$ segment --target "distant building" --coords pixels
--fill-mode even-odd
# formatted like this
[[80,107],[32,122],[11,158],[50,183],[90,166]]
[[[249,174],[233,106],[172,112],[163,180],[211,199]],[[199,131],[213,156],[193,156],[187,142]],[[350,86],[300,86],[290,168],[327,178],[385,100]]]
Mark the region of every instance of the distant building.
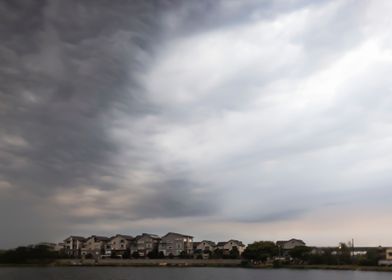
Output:
[[195,242],[194,240],[193,245],[193,250],[195,253],[198,249],[197,248],[200,244],[202,242]]
[[132,242],[130,247],[130,251],[131,255],[137,252],[141,257],[147,257],[150,252],[154,252],[154,251],[158,252],[158,246],[161,239],[158,235],[154,234],[144,233],[141,235],[136,236]]
[[193,254],[193,237],[189,235],[182,234],[178,233],[170,232],[163,236],[159,244],[159,252],[162,252],[164,256],[178,256],[182,253],[188,254],[189,255]]
[[305,242],[301,240],[297,239],[291,239],[287,241],[277,241],[276,244],[280,249],[286,250],[290,250],[296,247],[302,246],[306,246]]
[[380,252],[384,251],[384,254],[381,260],[379,260],[378,264],[381,265],[387,266],[391,266],[392,264],[392,248],[386,248],[378,247],[380,248],[379,250]]
[[237,249],[239,253],[239,255],[242,255],[246,247],[241,241],[232,239],[232,240],[227,241],[223,242],[218,242],[216,248],[222,250],[224,255],[229,255],[230,253],[230,251]]
[[389,261],[392,261],[392,248],[387,248],[385,251],[385,259]]
[[78,236],[71,236],[64,240],[64,253],[71,257],[79,257],[81,256],[81,252],[83,245],[86,240],[84,237]]
[[129,251],[131,246],[131,242],[135,239],[131,236],[127,235],[122,235],[118,234],[110,238],[110,240],[106,243],[105,250],[105,255],[108,256],[126,257],[128,255],[129,258]]
[[217,243],[216,248],[222,250],[224,249],[224,245],[226,244],[226,241],[221,241]]
[[196,250],[200,250],[201,252],[208,251],[212,252],[216,249],[216,245],[215,242],[207,240],[204,240],[200,242],[197,242],[197,244],[195,248]]
[[103,255],[105,254],[105,249],[107,244],[110,240],[108,237],[91,235],[92,236],[86,239],[81,250],[81,255],[85,257],[99,258]]
[[325,250],[322,248],[317,247],[313,247],[310,252],[310,254],[315,255],[321,255],[325,253]]

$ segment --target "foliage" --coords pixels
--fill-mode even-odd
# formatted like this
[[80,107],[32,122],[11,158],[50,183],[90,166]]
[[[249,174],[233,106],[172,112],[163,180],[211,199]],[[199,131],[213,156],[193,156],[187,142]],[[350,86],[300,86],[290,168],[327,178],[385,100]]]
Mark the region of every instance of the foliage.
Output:
[[21,263],[38,262],[36,263],[42,262],[46,262],[60,257],[59,253],[51,250],[48,246],[40,245],[39,246],[19,247],[15,249],[5,251],[0,254],[0,263]]
[[157,249],[155,249],[151,251],[147,254],[147,257],[151,259],[155,259],[159,258],[159,254]]
[[232,251],[231,249],[229,253],[229,258],[232,259],[236,259],[240,258],[240,254],[238,249],[237,247],[233,247]]
[[288,254],[294,259],[302,261],[308,261],[309,259],[311,248],[310,248],[306,246],[297,246],[289,251]]
[[358,257],[357,257],[356,261],[357,261],[359,265],[366,266],[377,266],[380,259],[382,259],[380,256],[380,251],[377,249],[369,249],[366,254],[366,255]]
[[221,249],[218,249],[214,250],[214,251],[211,256],[211,258],[216,259],[220,259],[224,257],[224,251]]
[[268,258],[272,258],[278,255],[278,248],[273,241],[258,241],[248,245],[243,254],[244,258],[257,261],[261,261],[265,262]]
[[179,253],[179,258],[184,259],[188,259],[192,257],[193,256],[189,255],[186,251],[181,251],[180,255]]

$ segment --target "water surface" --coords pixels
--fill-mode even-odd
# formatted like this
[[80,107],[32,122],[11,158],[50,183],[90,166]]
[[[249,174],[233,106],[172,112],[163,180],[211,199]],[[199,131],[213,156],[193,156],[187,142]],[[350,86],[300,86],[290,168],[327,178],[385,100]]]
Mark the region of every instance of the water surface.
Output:
[[248,280],[324,280],[392,280],[392,273],[384,272],[343,271],[321,270],[302,270],[280,269],[255,269],[233,268],[163,268],[155,267],[151,268],[143,267],[139,268],[131,267],[2,267],[0,270],[0,280],[84,280],[88,279],[101,280],[140,280],[144,279],[177,280],[233,280],[235,279]]

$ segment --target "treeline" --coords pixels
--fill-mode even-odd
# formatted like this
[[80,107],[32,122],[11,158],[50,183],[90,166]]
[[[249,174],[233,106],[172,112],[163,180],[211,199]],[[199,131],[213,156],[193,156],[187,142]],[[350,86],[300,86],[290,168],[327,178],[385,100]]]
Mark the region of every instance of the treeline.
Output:
[[372,266],[376,266],[384,253],[383,251],[376,248],[367,250],[366,254],[358,255],[354,255],[352,249],[343,243],[338,248],[315,248],[304,246],[299,246],[289,250],[283,250],[277,246],[273,241],[259,241],[251,244],[246,248],[242,256],[245,259],[254,263],[273,263],[274,265],[285,264],[298,264],[321,265],[351,265]]
[[17,264],[38,263],[44,263],[49,262],[55,259],[65,257],[59,253],[52,250],[47,246],[43,245],[36,245],[38,246],[17,247],[19,248],[3,251],[0,252],[0,263],[7,264]]

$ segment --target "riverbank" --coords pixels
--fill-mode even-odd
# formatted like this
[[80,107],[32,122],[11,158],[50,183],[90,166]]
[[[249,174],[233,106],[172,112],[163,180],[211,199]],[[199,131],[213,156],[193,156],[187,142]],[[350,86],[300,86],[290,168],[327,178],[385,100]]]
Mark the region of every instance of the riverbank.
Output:
[[53,262],[52,265],[57,266],[123,266],[146,267],[150,266],[155,267],[164,267],[168,266],[173,267],[237,267],[241,266],[241,260],[235,259],[208,259],[204,260],[194,259],[110,259],[94,260],[90,259],[86,260],[78,259],[61,259]]
[[384,266],[368,266],[346,265],[281,265],[277,267],[272,265],[250,265],[246,267],[258,269],[257,268],[263,269],[268,268],[281,269],[279,268],[290,269],[295,269],[300,270],[302,269],[307,270],[311,269],[318,270],[341,270],[362,271],[373,271],[388,272],[392,272],[392,267]]

